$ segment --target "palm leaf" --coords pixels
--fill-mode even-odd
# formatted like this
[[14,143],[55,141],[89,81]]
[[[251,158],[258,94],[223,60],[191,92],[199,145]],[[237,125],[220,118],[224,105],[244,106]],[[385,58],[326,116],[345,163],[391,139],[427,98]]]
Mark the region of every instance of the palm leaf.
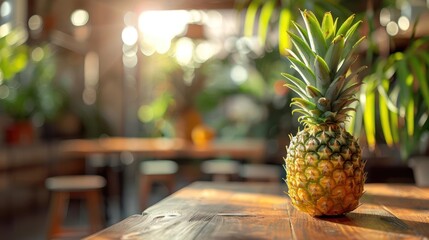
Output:
[[287,32],[289,29],[290,24],[291,20],[291,13],[289,9],[285,8],[283,8],[280,13],[279,26],[279,50],[282,55],[287,55],[287,53],[286,49],[292,48],[291,47],[291,45],[289,35],[288,36]]
[[428,108],[429,108],[429,89],[427,77],[426,73],[419,62],[419,60],[423,60],[426,66],[427,67],[429,63],[429,57],[427,53],[425,52],[421,52],[421,54],[419,54],[420,59],[418,60],[415,56],[411,55],[410,56],[409,61],[410,59],[409,65],[412,70],[413,71],[416,78],[419,83],[419,90],[420,88],[425,103]]
[[374,94],[375,81],[369,81],[367,85],[365,86],[364,87],[363,94],[361,94],[361,102],[363,103],[364,107],[363,118],[364,116],[364,127],[367,139],[368,144],[371,149],[374,150],[376,142],[375,135],[375,92]]
[[258,31],[259,40],[262,46],[264,46],[267,38],[267,35],[269,27],[270,20],[274,11],[276,2],[276,0],[270,0],[266,2],[265,3],[262,8],[261,13],[259,18]]
[[[393,140],[392,132],[391,127],[389,116],[389,111],[387,103],[389,100],[385,98],[388,96],[381,94],[380,93],[379,104],[380,117],[381,125],[382,129],[386,143],[390,146],[393,146],[394,141]],[[380,85],[376,88],[381,89],[383,89],[384,92],[389,90],[389,80],[387,79],[382,79]]]
[[414,98],[412,94],[411,96],[408,103],[406,107],[406,118],[407,130],[408,136],[412,137],[414,134],[415,115],[414,102]]
[[253,32],[255,24],[256,15],[261,4],[261,1],[259,0],[253,0],[249,5],[246,12],[244,24],[244,36],[251,37],[253,36]]

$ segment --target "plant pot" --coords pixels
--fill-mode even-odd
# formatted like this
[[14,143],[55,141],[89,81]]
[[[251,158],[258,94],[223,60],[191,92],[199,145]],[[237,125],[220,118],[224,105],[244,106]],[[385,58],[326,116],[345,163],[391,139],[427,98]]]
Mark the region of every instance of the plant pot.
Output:
[[413,170],[415,181],[417,186],[424,187],[428,187],[429,185],[429,156],[415,156],[417,157],[412,157],[409,162],[410,166]]
[[31,121],[18,121],[13,123],[6,128],[5,135],[5,140],[8,145],[25,145],[33,143],[35,138],[35,131]]

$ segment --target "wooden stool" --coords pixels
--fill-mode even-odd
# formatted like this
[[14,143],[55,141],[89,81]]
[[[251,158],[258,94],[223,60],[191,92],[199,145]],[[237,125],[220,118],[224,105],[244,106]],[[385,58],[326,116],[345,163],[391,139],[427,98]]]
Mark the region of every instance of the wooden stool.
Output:
[[228,181],[233,179],[238,176],[240,164],[238,161],[230,160],[218,159],[214,159],[212,160],[208,160],[204,161],[201,165],[201,169],[204,174],[210,175],[213,181]]
[[178,170],[178,165],[176,162],[169,160],[153,160],[149,161],[143,161],[140,165],[140,206],[142,211],[147,207],[147,203],[151,192],[153,183],[157,182],[165,184],[170,194],[174,192],[176,184],[176,174]]
[[281,168],[279,166],[266,164],[245,164],[241,167],[240,172],[240,177],[245,180],[247,181],[260,182],[279,182],[281,178],[280,176],[281,176],[280,172]]
[[[81,235],[93,233],[99,230],[103,227],[103,221],[104,217],[102,213],[102,194],[101,189],[105,186],[106,182],[103,177],[94,175],[76,175],[72,176],[60,176],[47,178],[45,182],[46,187],[51,193],[49,222],[48,227],[47,239],[52,239],[58,237],[71,237],[75,235]],[[66,212],[68,208],[68,203],[71,198],[81,199],[86,200],[87,208],[89,219],[89,230],[84,230],[66,228],[63,226],[63,222],[66,216]]]

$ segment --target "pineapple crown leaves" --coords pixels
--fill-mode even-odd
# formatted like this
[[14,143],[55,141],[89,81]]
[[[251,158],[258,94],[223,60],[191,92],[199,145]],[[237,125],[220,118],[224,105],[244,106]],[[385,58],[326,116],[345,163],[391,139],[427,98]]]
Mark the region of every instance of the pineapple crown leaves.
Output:
[[347,112],[355,110],[355,109],[347,106],[358,100],[355,96],[355,92],[359,91],[362,81],[357,77],[367,66],[363,66],[354,71],[350,67],[356,62],[357,58],[354,53],[358,46],[365,38],[365,36],[359,38],[358,29],[362,21],[355,22],[355,15],[352,15],[340,24],[337,17],[335,20],[330,12],[325,13],[321,22],[317,18],[311,11],[305,10],[300,12],[304,22],[303,26],[295,22],[292,23],[297,33],[288,32],[294,49],[287,49],[289,54],[288,58],[291,64],[291,68],[299,75],[295,76],[289,73],[281,73],[288,80],[285,86],[294,91],[299,96],[292,99],[291,105],[298,107],[291,112],[301,114],[298,120],[306,125],[322,124],[327,123],[341,123],[347,120],[348,116]]

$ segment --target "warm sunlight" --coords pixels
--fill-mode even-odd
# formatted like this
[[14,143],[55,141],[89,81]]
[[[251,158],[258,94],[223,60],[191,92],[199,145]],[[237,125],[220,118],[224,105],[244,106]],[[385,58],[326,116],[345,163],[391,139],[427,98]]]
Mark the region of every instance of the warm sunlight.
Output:
[[[139,17],[138,22],[138,27],[142,34],[142,39],[143,41],[142,46],[144,49],[143,53],[149,55],[155,51],[162,54],[167,52],[170,47],[171,41],[173,38],[185,32],[187,24],[191,18],[191,16],[188,11],[180,10],[175,10],[173,11],[146,11],[142,13]],[[150,47],[151,49],[145,49]],[[149,51],[152,49],[154,51]]]

